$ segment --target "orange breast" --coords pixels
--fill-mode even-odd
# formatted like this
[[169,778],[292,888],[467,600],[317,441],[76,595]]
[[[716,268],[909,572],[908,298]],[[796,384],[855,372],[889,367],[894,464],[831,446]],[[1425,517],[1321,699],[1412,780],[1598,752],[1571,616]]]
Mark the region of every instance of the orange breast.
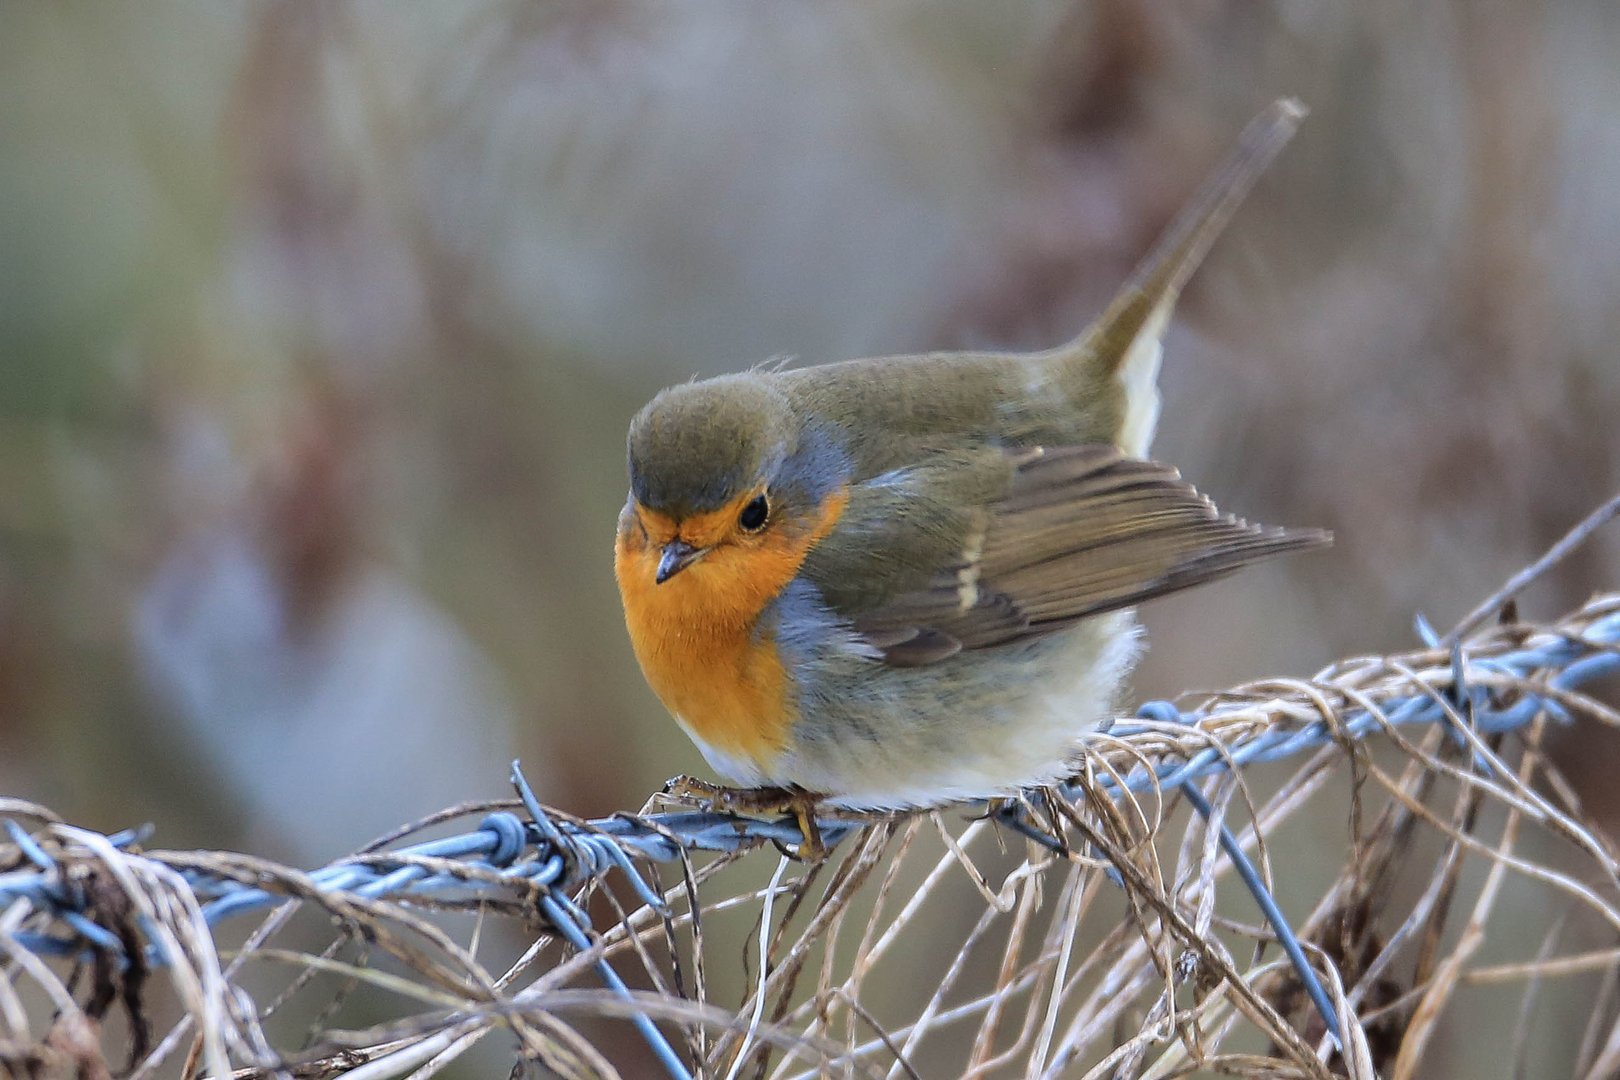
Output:
[[[621,527],[615,548],[615,569],[632,644],[646,679],[665,707],[706,745],[731,757],[750,760],[765,768],[784,747],[795,718],[789,678],[771,636],[755,634],[760,614],[796,575],[809,549],[835,525],[848,496],[841,491],[828,499],[808,529],[770,533],[751,544],[716,541],[723,522],[734,520],[735,511],[729,507],[699,520],[675,523],[645,511]],[[712,547],[708,555],[660,585],[654,581],[661,545],[677,535]]]

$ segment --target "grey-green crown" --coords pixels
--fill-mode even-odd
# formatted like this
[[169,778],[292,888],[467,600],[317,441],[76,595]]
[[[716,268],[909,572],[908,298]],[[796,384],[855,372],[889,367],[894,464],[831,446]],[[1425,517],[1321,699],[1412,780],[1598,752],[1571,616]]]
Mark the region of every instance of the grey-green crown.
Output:
[[718,509],[769,477],[795,443],[792,410],[764,378],[744,373],[675,386],[661,392],[634,417],[627,437],[631,492],[643,506],[678,518]]

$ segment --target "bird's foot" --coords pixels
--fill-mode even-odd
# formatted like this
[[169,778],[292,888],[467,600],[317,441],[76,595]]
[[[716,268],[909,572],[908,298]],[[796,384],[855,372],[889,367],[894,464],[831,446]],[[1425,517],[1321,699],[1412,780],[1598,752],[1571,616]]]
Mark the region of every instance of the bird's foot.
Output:
[[789,850],[781,844],[776,845],[786,854],[801,861],[814,862],[824,858],[827,853],[816,819],[816,809],[823,796],[796,788],[773,787],[739,788],[722,786],[687,775],[673,777],[664,786],[664,794],[699,800],[712,809],[751,815],[788,815],[794,817],[803,839],[796,850]]

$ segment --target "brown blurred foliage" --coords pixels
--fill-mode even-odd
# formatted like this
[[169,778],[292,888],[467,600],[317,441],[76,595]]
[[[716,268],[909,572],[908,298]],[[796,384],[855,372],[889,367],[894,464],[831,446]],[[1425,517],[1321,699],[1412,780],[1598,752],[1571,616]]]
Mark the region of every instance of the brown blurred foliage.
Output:
[[[379,2],[186,3],[152,7],[8,4],[0,51],[0,635],[0,786],[104,828],[156,818],[170,844],[242,845],[315,862],[438,805],[503,791],[506,759],[520,755],[547,800],[588,815],[626,806],[699,760],[643,688],[624,642],[610,570],[610,534],[623,494],[622,429],[633,410],[663,384],[788,353],[803,361],[961,345],[1050,345],[1084,325],[1251,114],[1276,95],[1300,96],[1314,115],[1194,284],[1168,343],[1158,453],[1239,514],[1334,529],[1337,548],[1159,604],[1146,615],[1155,647],[1136,684],[1142,696],[1314,668],[1339,654],[1405,646],[1414,611],[1447,624],[1620,484],[1610,420],[1620,408],[1620,124],[1620,8],[1597,0],[1363,5],[922,0],[750,5],[491,0],[405,9]],[[1620,540],[1607,534],[1526,602],[1546,614],[1620,578]],[[1578,769],[1613,814],[1613,747],[1582,744]]]

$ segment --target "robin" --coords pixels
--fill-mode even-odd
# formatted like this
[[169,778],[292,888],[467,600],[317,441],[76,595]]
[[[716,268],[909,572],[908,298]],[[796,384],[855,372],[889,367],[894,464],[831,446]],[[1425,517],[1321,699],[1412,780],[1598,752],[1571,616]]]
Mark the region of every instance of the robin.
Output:
[[860,359],[796,370],[752,370],[664,389],[633,418],[628,435],[629,498],[618,520],[615,569],[633,649],[650,686],[716,771],[737,786],[774,789],[765,801],[796,808],[811,844],[809,806],[819,801],[849,809],[901,809],[1004,796],[1072,774],[1081,735],[1106,720],[1141,648],[1133,605],[1216,578],[1264,558],[1327,544],[1325,532],[1261,527],[1222,514],[1172,468],[1147,459],[1159,408],[1156,380],[1163,332],[1178,294],[1216,236],[1304,115],[1298,103],[1281,100],[1249,125],[1230,159],[1204,187],[1097,321],[1069,345],[1036,354],[945,353]]

